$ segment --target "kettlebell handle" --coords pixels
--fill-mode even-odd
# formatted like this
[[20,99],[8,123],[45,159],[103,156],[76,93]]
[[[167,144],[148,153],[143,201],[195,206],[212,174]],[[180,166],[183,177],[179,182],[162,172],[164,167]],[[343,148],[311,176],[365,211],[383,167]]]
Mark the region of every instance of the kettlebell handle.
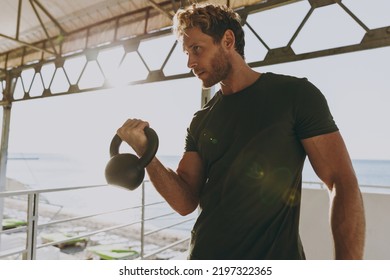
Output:
[[[140,157],[138,162],[138,166],[144,168],[149,164],[155,155],[158,149],[159,144],[159,140],[157,135],[155,131],[151,128],[149,127],[145,127],[144,131],[147,138],[148,142],[147,148],[144,154]],[[110,156],[111,158],[119,154],[119,148],[122,142],[123,142],[121,138],[116,134],[115,135],[112,140],[110,146]]]

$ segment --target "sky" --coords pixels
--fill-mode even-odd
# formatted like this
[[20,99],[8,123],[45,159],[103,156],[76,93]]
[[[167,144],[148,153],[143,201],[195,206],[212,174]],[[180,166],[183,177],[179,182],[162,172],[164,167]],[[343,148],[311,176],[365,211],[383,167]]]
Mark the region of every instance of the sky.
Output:
[[[160,138],[159,155],[179,155],[183,153],[186,129],[194,113],[201,105],[201,83],[195,77],[186,79],[132,86],[119,86],[113,89],[74,95],[15,102],[12,109],[9,153],[55,153],[79,158],[97,165],[104,165],[109,158],[108,151],[109,144],[117,128],[129,118],[139,118],[149,121],[151,127],[155,129]],[[390,119],[390,83],[388,82],[390,70],[390,47],[258,68],[259,72],[273,72],[308,78],[312,82],[321,90],[327,99],[332,113],[338,125],[353,159],[371,159],[390,160],[390,129],[388,123]],[[331,43],[350,43],[361,39],[363,30],[344,18],[345,14],[332,6],[324,8],[313,16],[313,20],[302,32],[302,38],[297,39],[293,46],[297,52],[304,52]],[[294,7],[296,12],[293,17],[291,7],[279,8],[277,12],[267,11],[258,18],[249,17],[248,21],[261,33],[269,46],[273,48],[286,43],[308,8],[307,0]],[[370,29],[390,24],[388,16],[377,16],[384,10],[390,11],[390,1],[377,1],[381,5],[376,11],[374,5],[364,8],[367,14],[376,15],[366,18]],[[262,50],[255,49],[252,36],[247,31],[247,58],[249,62],[262,54]],[[156,44],[150,41],[145,44],[145,52],[154,52],[157,60],[161,58],[155,50]],[[177,64],[185,67],[185,59],[182,54],[176,54]],[[344,5],[363,3],[359,0],[343,1]],[[364,6],[357,5],[354,11],[360,14]],[[127,146],[120,149],[131,151]],[[328,20],[332,14],[332,21]]]

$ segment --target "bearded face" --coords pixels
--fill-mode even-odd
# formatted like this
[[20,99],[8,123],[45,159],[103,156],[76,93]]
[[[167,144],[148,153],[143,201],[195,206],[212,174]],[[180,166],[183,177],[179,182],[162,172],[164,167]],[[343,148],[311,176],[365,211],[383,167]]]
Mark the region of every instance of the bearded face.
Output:
[[219,43],[215,43],[212,37],[204,33],[198,27],[194,27],[186,30],[186,34],[183,38],[183,50],[188,56],[187,65],[202,82],[204,88],[208,88],[226,79],[229,75],[232,69],[232,67],[227,50],[223,48],[222,41]]
[[231,70],[232,66],[227,56],[222,48],[223,47],[219,47],[217,52],[216,52],[215,56],[213,56],[208,67],[205,72],[201,73],[202,74],[197,77],[202,80],[204,89],[205,88],[209,88],[225,79],[227,77]]

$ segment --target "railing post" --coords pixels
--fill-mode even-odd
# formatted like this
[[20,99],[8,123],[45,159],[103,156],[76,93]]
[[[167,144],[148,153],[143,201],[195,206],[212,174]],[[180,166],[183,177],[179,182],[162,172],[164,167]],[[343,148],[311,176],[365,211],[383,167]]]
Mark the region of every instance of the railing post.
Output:
[[141,191],[142,189],[141,200],[141,234],[140,238],[141,242],[141,253],[140,251],[141,259],[145,258],[144,257],[144,238],[145,230],[144,226],[145,220],[145,181],[143,181]]
[[[3,114],[2,127],[0,143],[0,192],[5,191],[6,187],[6,174],[8,154],[8,146],[10,127],[11,111],[12,103],[3,106]],[[2,225],[4,208],[4,198],[0,196],[0,225]],[[0,250],[1,248],[1,235],[0,237]],[[7,87],[7,91],[10,89]]]
[[201,106],[205,105],[212,97],[215,93],[215,86],[213,86],[209,88],[202,88],[201,93]]
[[27,231],[26,246],[27,252],[23,255],[23,259],[31,260],[35,260],[36,258],[36,244],[37,238],[38,218],[38,214],[39,194],[37,193],[33,193],[28,195],[28,206],[27,213],[28,217],[27,218],[28,222],[27,227]]

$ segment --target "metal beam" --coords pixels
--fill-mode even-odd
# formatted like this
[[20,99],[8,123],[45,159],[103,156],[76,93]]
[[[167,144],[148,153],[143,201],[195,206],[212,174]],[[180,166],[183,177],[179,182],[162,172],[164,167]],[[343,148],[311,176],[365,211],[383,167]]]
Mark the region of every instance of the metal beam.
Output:
[[358,44],[334,48],[317,51],[309,52],[310,53],[295,54],[290,47],[285,47],[274,49],[269,52],[268,53],[263,61],[260,61],[249,63],[249,67],[258,67],[263,66],[303,60],[316,58],[353,52],[372,49],[377,48],[390,46],[390,26],[381,28],[369,31],[364,37],[362,41]]
[[17,21],[16,32],[15,38],[18,39],[19,39],[20,23],[21,18],[22,4],[22,0],[19,0],[18,7]]
[[170,19],[172,20],[173,16],[174,15],[164,9],[158,4],[154,1],[152,0],[148,0],[149,3],[156,9],[161,13],[166,16]]
[[47,39],[51,46],[55,54],[57,55],[57,51],[53,42],[42,20],[34,4],[35,1],[31,0],[30,1],[31,7],[33,8],[34,12],[36,15],[39,21],[42,28],[43,29]]
[[63,29],[63,27],[61,25],[48,11],[38,0],[32,0],[30,1],[36,3],[36,4],[50,19],[60,31],[60,33],[64,35],[68,33]]
[[302,0],[263,0],[258,3],[258,4],[247,6],[242,10],[241,9],[237,11],[240,15],[242,13],[246,14],[250,13],[254,13],[271,9],[290,4],[297,2],[304,1]]
[[55,53],[50,51],[46,49],[41,48],[35,45],[25,42],[9,36],[0,33],[0,37],[2,37],[6,39],[10,40],[22,45],[36,50],[39,51],[45,52],[51,54],[55,54]]
[[365,31],[369,31],[369,28],[350,10],[342,3],[340,2],[342,1],[337,1],[337,3],[350,17],[354,19],[354,21],[358,23]]

